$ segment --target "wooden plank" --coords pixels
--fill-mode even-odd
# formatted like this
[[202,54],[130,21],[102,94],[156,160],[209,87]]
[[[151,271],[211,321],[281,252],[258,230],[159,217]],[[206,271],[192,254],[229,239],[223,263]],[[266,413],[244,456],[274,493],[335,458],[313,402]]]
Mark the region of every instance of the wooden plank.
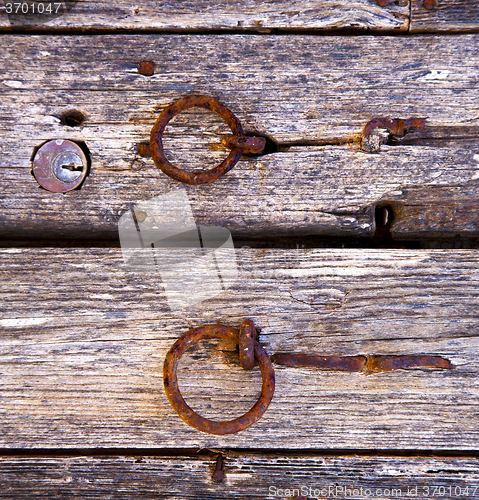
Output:
[[[477,176],[479,167],[475,158],[479,152],[477,143],[471,142],[470,148],[393,146],[382,148],[381,153],[372,155],[343,146],[293,148],[289,151],[243,161],[225,177],[214,183],[197,187],[185,186],[196,222],[201,225],[223,226],[230,230],[234,238],[267,238],[313,235],[334,236],[372,236],[375,230],[374,207],[379,203],[391,203],[398,208],[393,234],[403,239],[454,236],[459,233],[475,236],[479,233],[474,213],[477,202],[477,191],[471,183]],[[134,170],[115,172],[100,167],[98,172],[93,171],[82,189],[64,195],[41,190],[26,169],[4,169],[4,195],[2,202],[3,237],[40,241],[49,237],[80,239],[105,238],[112,241],[118,241],[118,221],[133,205],[182,188],[177,182],[166,177],[149,161],[140,172]],[[455,217],[443,219],[436,213],[438,204],[447,210],[447,200],[467,205],[471,210],[457,212]],[[431,226],[431,219],[416,215],[430,213],[436,222]],[[447,193],[455,192],[454,201]]]
[[[234,285],[220,295],[183,310],[170,311],[157,273],[134,273],[126,271],[119,249],[46,249],[2,249],[1,382],[1,446],[5,448],[120,448],[236,447],[258,449],[422,449],[475,450],[478,446],[477,414],[479,405],[477,356],[479,347],[477,332],[479,287],[478,259],[476,251],[261,250],[241,249],[235,253],[240,273]],[[165,354],[177,338],[191,327],[218,322],[238,326],[244,317],[253,319],[262,330],[260,340],[268,353],[287,352],[347,355],[360,354],[438,354],[451,360],[454,370],[408,370],[372,374],[318,371],[304,368],[276,367],[276,395],[261,421],[239,434],[222,437],[203,434],[184,424],[170,407],[162,388],[162,366]],[[179,377],[184,396],[204,417],[227,420],[248,410],[257,398],[260,382],[258,369],[251,373],[239,369],[235,346],[225,344],[200,346],[182,361]],[[198,274],[206,291],[209,280]]]
[[[475,87],[479,36],[369,37],[261,36],[251,35],[208,36],[204,35],[52,36],[7,36],[3,38],[6,49],[1,60],[3,107],[2,135],[6,136],[1,151],[10,152],[10,163],[3,157],[1,166],[11,165],[11,156],[18,157],[24,166],[29,166],[33,147],[53,134],[85,141],[96,151],[96,141],[104,143],[101,157],[116,161],[116,169],[129,167],[131,160],[125,156],[133,144],[149,138],[149,132],[161,109],[173,101],[188,94],[200,93],[219,98],[239,117],[247,130],[267,134],[281,144],[330,142],[355,138],[370,119],[378,116],[407,117],[413,115],[427,117],[429,126],[447,125],[458,126],[474,125],[477,115]],[[61,124],[58,116],[74,106],[88,117],[81,127],[71,129]],[[151,77],[139,76],[137,66],[143,59],[155,63],[155,74]],[[180,120],[178,129],[172,126],[172,136],[184,134],[185,122]],[[201,120],[211,127],[209,135],[217,131],[218,122],[206,121],[208,114]],[[20,145],[17,137],[25,139]]]
[[[34,239],[47,237],[116,239],[118,218],[133,204],[182,186],[160,173],[151,160],[138,157],[136,145],[147,138],[160,109],[185,94],[201,93],[217,97],[238,115],[247,131],[268,135],[278,143],[279,153],[243,160],[226,177],[210,185],[187,189],[199,223],[226,225],[235,236],[310,234],[367,236],[375,232],[369,209],[376,203],[405,186],[464,185],[475,178],[477,170],[477,107],[475,85],[479,36],[392,38],[359,37],[352,44],[350,37],[270,36],[142,36],[29,37],[7,36],[3,67],[0,167],[5,181],[0,213],[4,237]],[[46,140],[61,137],[86,142],[92,157],[91,173],[81,190],[61,195],[40,190],[30,173],[32,153]],[[217,147],[220,135],[228,130],[212,113],[185,113],[175,119],[165,137],[165,148],[179,166],[215,165],[226,153]],[[383,147],[377,156],[358,151],[362,127],[374,116],[412,116],[427,116],[427,127],[405,146]],[[73,107],[83,112],[87,119],[79,128],[61,125],[60,115]],[[139,76],[136,66],[141,59],[151,59],[157,65],[154,77]]]
[[7,8],[4,4],[0,9],[0,28],[7,29],[13,27],[37,26],[48,30],[70,28],[95,29],[166,30],[228,30],[262,32],[270,32],[274,29],[307,29],[330,30],[345,29],[387,31],[407,31],[409,18],[409,4],[407,0],[392,3],[385,7],[380,7],[375,0],[356,0],[352,2],[338,2],[333,0],[303,1],[292,4],[282,0],[270,0],[266,2],[254,0],[239,4],[235,4],[226,0],[213,1],[209,0],[177,3],[171,0],[160,1],[146,0],[133,4],[124,0],[119,0],[112,5],[98,0],[62,2],[70,7],[70,11],[55,8],[56,16],[34,15],[24,16],[6,15]]
[[479,488],[479,471],[477,459],[464,457],[341,456],[288,454],[243,454],[227,451],[225,463],[225,479],[220,483],[213,481],[214,461],[211,457],[193,456],[162,457],[143,455],[132,456],[68,457],[0,457],[0,481],[3,499],[60,498],[86,497],[93,499],[116,499],[121,491],[121,499],[183,499],[187,498],[230,499],[254,499],[269,500],[294,498],[297,492],[306,493],[309,498],[376,498],[380,500],[414,498],[417,491],[417,498],[474,498]]
[[399,190],[393,195],[388,198],[396,209],[397,214],[396,219],[391,228],[392,234],[395,239],[444,239],[459,238],[459,245],[461,239],[473,239],[479,237],[479,227],[476,221],[478,202],[477,196],[478,190],[478,184],[476,180],[464,185],[417,187],[410,187]]
[[424,0],[412,0],[411,5],[411,16],[410,31],[414,33],[421,32],[477,32],[479,28],[479,0],[429,0],[428,4],[434,8],[424,8]]

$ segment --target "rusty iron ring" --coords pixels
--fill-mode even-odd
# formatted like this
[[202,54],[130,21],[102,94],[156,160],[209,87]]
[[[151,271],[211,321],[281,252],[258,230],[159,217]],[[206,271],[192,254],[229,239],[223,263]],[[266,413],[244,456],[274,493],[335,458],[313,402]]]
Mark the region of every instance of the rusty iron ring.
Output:
[[232,434],[245,429],[260,419],[268,407],[273,397],[275,386],[274,368],[266,352],[256,340],[254,343],[254,354],[260,368],[263,382],[259,399],[247,413],[231,421],[217,422],[202,417],[189,407],[183,398],[178,387],[177,372],[178,363],[187,348],[199,341],[212,338],[231,340],[238,344],[239,338],[237,329],[231,327],[215,324],[217,325],[207,325],[190,330],[177,340],[166,356],[164,366],[164,381],[165,391],[170,403],[182,420],[191,426],[203,432],[219,435]]
[[161,113],[154,125],[151,131],[150,140],[150,149],[152,157],[156,165],[167,175],[176,180],[187,184],[194,185],[214,181],[233,168],[245,150],[245,146],[239,143],[232,148],[228,156],[220,165],[206,171],[196,172],[187,172],[171,164],[166,158],[164,154],[162,140],[162,135],[168,122],[180,112],[192,107],[200,107],[205,108],[215,113],[225,121],[233,133],[233,137],[244,138],[243,130],[239,120],[234,114],[215,98],[198,95],[191,95],[180,99],[166,107]]

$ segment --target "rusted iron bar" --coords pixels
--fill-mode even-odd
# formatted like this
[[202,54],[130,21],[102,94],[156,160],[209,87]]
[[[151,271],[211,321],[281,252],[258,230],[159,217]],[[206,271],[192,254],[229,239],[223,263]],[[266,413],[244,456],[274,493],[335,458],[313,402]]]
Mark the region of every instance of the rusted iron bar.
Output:
[[248,370],[253,369],[255,365],[254,348],[254,344],[258,339],[257,332],[255,327],[253,321],[249,320],[244,320],[240,327],[239,336],[239,353],[240,363],[243,369]]
[[451,362],[447,359],[440,356],[416,355],[370,355],[348,356],[334,356],[312,355],[279,353],[272,356],[272,361],[280,365],[295,367],[313,367],[325,370],[348,371],[379,372],[411,368],[420,368],[425,367],[443,369],[452,369]]
[[388,371],[400,369],[415,368],[427,367],[431,368],[448,369],[452,368],[451,363],[449,360],[440,356],[416,355],[388,355],[367,356],[366,370],[374,372]]

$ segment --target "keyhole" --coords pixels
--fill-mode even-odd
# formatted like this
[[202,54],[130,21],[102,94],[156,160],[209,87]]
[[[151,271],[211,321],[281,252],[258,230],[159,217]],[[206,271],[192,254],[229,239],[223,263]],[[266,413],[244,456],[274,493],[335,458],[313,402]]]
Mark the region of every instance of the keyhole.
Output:
[[385,205],[387,206],[376,207],[375,212],[375,219],[377,228],[388,228],[392,225],[394,218],[394,213],[392,207]]
[[83,165],[79,165],[72,162],[67,164],[62,164],[61,167],[63,169],[71,171],[76,171],[81,170],[83,169]]

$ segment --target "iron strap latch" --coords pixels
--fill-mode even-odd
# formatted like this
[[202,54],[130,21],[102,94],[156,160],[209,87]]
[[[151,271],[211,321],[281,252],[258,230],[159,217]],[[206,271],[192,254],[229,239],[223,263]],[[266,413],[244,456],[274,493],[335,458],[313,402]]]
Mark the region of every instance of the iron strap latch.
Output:
[[[218,324],[207,325],[190,330],[177,340],[167,354],[164,363],[164,383],[166,394],[172,406],[181,418],[189,425],[203,432],[220,435],[236,433],[247,428],[259,420],[267,409],[273,397],[275,386],[275,375],[272,363],[267,353],[259,343],[257,331],[252,320],[244,320],[239,329]],[[203,339],[221,339],[234,341],[239,347],[239,358],[242,369],[251,370],[257,361],[262,375],[262,387],[258,401],[247,413],[231,421],[217,422],[202,417],[189,407],[183,398],[178,387],[177,370],[180,358],[189,347]],[[313,367],[327,370],[364,372],[369,373],[411,368],[425,368],[452,369],[451,361],[440,356],[416,355],[379,355],[333,356],[278,353],[272,356],[272,361],[276,364],[293,367]]]

